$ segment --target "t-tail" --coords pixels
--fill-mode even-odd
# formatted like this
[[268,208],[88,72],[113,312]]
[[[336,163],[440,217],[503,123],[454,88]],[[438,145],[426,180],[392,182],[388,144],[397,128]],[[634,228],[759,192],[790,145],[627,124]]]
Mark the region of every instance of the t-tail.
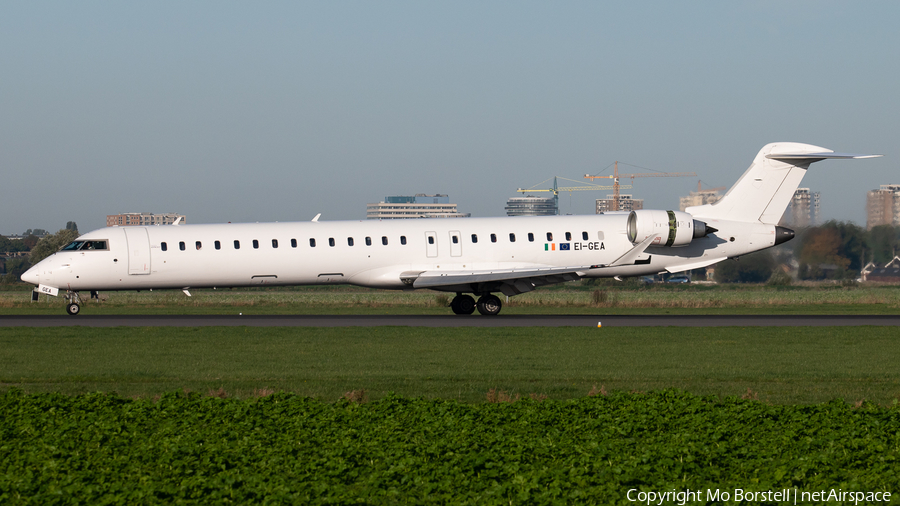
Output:
[[[821,147],[807,144],[787,142],[779,142],[766,145],[759,152],[751,165],[725,195],[717,203],[691,207],[685,210],[697,219],[755,222],[766,224],[777,225],[811,164],[826,159],[853,159],[878,157],[883,155],[873,155],[840,153]],[[780,238],[782,243],[793,236],[793,232],[781,227],[776,227],[791,237]]]

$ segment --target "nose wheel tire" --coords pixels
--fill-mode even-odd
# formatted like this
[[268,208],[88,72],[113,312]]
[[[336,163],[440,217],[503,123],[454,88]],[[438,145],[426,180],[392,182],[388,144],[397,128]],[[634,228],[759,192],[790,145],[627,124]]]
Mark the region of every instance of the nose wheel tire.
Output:
[[502,307],[501,299],[494,295],[490,294],[480,297],[477,303],[477,308],[480,314],[488,316],[498,315]]
[[67,304],[66,310],[69,315],[74,315],[72,316],[79,314],[80,310],[80,305],[76,303],[71,303]]
[[465,295],[457,295],[451,302],[450,306],[454,313],[458,315],[471,315],[476,309],[476,302],[471,296]]

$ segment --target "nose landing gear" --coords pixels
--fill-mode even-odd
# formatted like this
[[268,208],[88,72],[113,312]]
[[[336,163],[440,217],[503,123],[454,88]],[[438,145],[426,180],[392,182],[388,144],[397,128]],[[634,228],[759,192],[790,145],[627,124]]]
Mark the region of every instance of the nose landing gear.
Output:
[[65,298],[67,301],[66,310],[69,315],[76,315],[80,313],[80,306],[82,302],[78,292],[70,291],[66,293]]

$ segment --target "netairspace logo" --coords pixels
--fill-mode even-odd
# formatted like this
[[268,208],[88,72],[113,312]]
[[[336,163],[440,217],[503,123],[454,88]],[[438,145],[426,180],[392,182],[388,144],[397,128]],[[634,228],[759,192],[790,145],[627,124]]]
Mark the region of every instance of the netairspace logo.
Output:
[[812,491],[801,491],[797,489],[789,489],[758,491],[753,491],[741,489],[725,490],[715,489],[678,490],[674,489],[663,492],[629,489],[626,494],[627,500],[636,503],[650,505],[676,504],[680,506],[690,503],[701,502],[705,503],[714,502],[726,502],[733,501],[737,503],[748,502],[754,503],[771,502],[798,504],[814,502],[839,502],[847,504],[890,502],[892,492],[874,492],[844,491],[840,489],[835,489]]

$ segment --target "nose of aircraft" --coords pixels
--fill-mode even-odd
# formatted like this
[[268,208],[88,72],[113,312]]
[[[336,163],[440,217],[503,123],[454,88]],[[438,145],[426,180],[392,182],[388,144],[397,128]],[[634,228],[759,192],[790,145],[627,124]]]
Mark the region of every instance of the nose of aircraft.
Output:
[[38,270],[38,266],[36,265],[29,269],[24,273],[21,276],[22,281],[36,285],[40,284],[39,281]]

